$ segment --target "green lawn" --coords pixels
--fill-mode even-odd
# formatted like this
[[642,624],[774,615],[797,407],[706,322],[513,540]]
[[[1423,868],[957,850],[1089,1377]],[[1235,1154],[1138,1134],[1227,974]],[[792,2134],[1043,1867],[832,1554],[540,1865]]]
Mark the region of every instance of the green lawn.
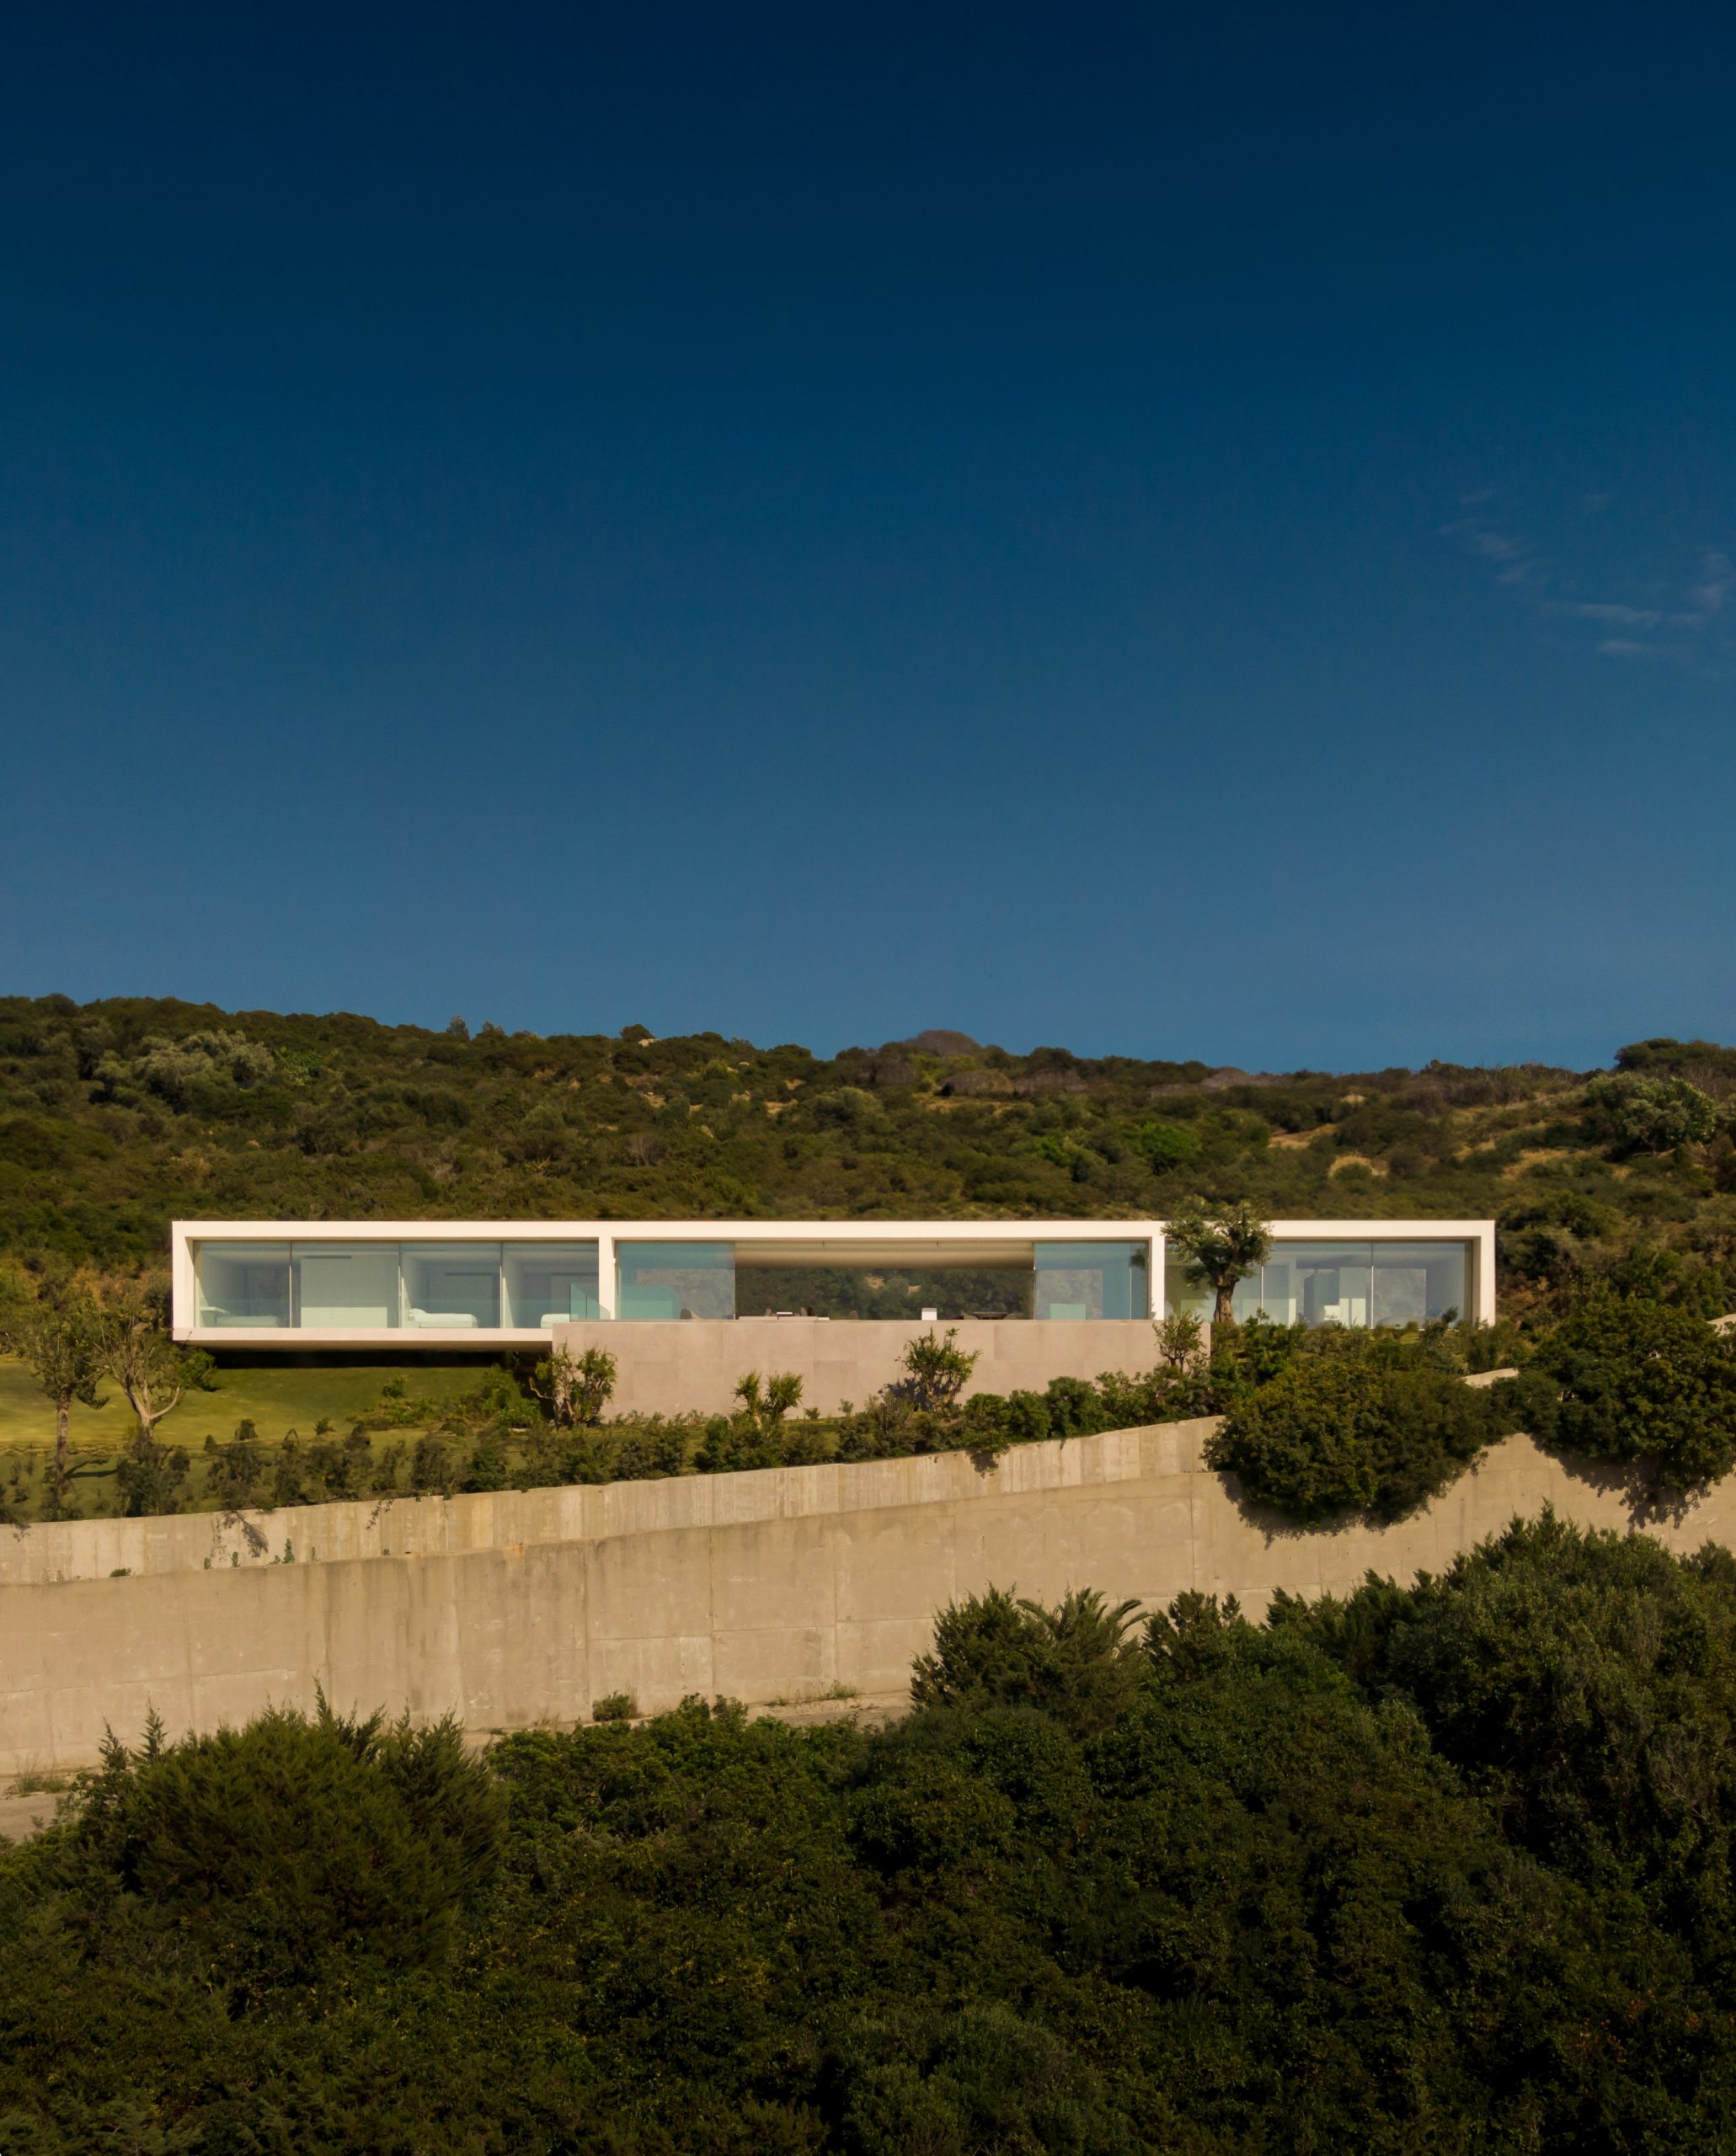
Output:
[[[213,1373],[213,1391],[192,1391],[159,1427],[159,1438],[198,1451],[208,1434],[227,1440],[242,1419],[252,1418],[262,1439],[275,1442],[293,1428],[306,1440],[323,1417],[343,1431],[350,1420],[377,1403],[387,1380],[403,1375],[413,1396],[445,1399],[474,1389],[483,1373],[475,1364],[452,1365],[419,1360],[345,1366],[228,1367]],[[19,1360],[0,1357],[0,1454],[52,1449],[55,1412]],[[107,1404],[99,1411],[75,1404],[71,1422],[72,1446],[81,1455],[115,1452],[126,1442],[133,1423],[119,1388],[107,1385]]]

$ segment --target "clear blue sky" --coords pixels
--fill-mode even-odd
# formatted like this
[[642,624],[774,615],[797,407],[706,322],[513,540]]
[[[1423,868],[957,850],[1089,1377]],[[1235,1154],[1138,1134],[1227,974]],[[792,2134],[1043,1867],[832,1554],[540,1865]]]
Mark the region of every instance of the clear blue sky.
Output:
[[1720,6],[86,6],[60,0],[12,14],[0,81],[0,683],[4,986],[566,1030],[719,1031],[826,1049],[944,1025],[1002,1042],[1292,1067],[1537,1057],[1586,1065],[1654,1032],[1736,1038],[1736,17]]

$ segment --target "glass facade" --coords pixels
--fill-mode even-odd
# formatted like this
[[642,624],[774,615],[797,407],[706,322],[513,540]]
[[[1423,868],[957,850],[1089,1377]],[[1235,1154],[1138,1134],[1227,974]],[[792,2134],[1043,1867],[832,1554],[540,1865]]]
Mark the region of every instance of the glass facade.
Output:
[[734,1246],[728,1242],[622,1242],[617,1246],[618,1284],[617,1316],[628,1320],[681,1319],[732,1319],[735,1314]]
[[552,1320],[598,1315],[596,1242],[393,1241],[302,1239],[288,1243],[208,1241],[194,1251],[196,1323],[200,1329],[303,1329],[335,1331],[519,1330],[546,1332]]
[[1135,1241],[1056,1241],[1035,1244],[1033,1315],[1039,1320],[1119,1319],[1145,1318],[1149,1314],[1146,1244]]
[[[1265,1266],[1237,1286],[1232,1306],[1238,1322],[1258,1315],[1285,1323],[1399,1326],[1469,1314],[1470,1266],[1467,1245],[1459,1241],[1371,1241],[1322,1240],[1275,1242]],[[1165,1314],[1184,1310],[1209,1319],[1214,1298],[1210,1289],[1187,1280],[1184,1267],[1173,1251],[1166,1251]]]
[[[945,1319],[1139,1320],[1153,1303],[1144,1241],[1045,1240],[987,1249],[980,1265],[923,1262],[889,1244],[885,1262],[825,1251],[804,1262],[798,1238],[781,1236],[771,1264],[726,1241],[633,1240],[615,1246],[616,1316],[628,1320],[726,1319],[795,1310],[840,1318],[915,1318],[932,1307]],[[332,1333],[506,1331],[546,1336],[553,1323],[600,1317],[603,1299],[596,1240],[385,1241],[308,1236],[286,1240],[217,1240],[194,1245],[195,1324],[201,1331],[304,1330]],[[1238,1320],[1261,1315],[1281,1323],[1400,1326],[1470,1314],[1474,1279],[1470,1246],[1463,1239],[1364,1240],[1349,1236],[1276,1241],[1263,1267],[1237,1287],[1232,1305]],[[1212,1298],[1167,1251],[1162,1309],[1209,1315]]]

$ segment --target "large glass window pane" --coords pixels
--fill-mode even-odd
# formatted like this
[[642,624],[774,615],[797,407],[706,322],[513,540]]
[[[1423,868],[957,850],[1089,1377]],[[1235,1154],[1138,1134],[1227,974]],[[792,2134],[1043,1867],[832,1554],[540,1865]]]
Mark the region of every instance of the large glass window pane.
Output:
[[403,1254],[403,1293],[406,1326],[428,1330],[495,1329],[500,1323],[499,1276],[501,1246],[498,1243],[446,1242],[404,1246]]
[[206,1242],[198,1246],[195,1257],[197,1326],[201,1328],[287,1328],[291,1323],[291,1245],[286,1242]]
[[1164,1269],[1164,1314],[1168,1316],[1187,1314],[1204,1321],[1210,1321],[1215,1297],[1207,1285],[1189,1278],[1186,1263],[1171,1246],[1166,1246]]
[[617,1246],[618,1283],[617,1315],[624,1319],[732,1318],[735,1315],[734,1251],[729,1242],[623,1242]]
[[[1296,1264],[1290,1254],[1296,1246],[1276,1243],[1261,1273],[1254,1276],[1261,1315],[1275,1322],[1290,1326],[1302,1316]],[[1238,1296],[1237,1315],[1242,1315]]]
[[597,1244],[595,1241],[574,1242],[508,1242],[503,1246],[502,1271],[505,1299],[503,1321],[507,1328],[546,1330],[553,1322],[599,1315],[599,1262]]
[[1142,1242],[1038,1242],[1034,1253],[1034,1315],[1039,1320],[1145,1318],[1148,1310],[1146,1270],[1147,1246]]
[[1349,1326],[1363,1326],[1370,1323],[1370,1246],[1367,1242],[1336,1240],[1276,1244],[1271,1255],[1274,1266],[1287,1266],[1290,1277],[1285,1289],[1266,1308],[1275,1316],[1284,1309],[1311,1326],[1334,1323]]
[[397,1243],[298,1241],[294,1247],[296,1323],[301,1329],[395,1329],[399,1323],[398,1248]]
[[1422,1324],[1454,1312],[1462,1321],[1468,1309],[1467,1251],[1463,1242],[1436,1241],[1402,1243],[1376,1243],[1372,1246],[1372,1322],[1381,1325]]

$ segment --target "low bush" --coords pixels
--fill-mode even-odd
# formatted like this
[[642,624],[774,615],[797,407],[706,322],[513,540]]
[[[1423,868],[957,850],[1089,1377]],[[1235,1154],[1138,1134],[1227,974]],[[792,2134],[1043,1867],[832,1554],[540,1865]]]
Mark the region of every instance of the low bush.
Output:
[[1718,1332],[1690,1310],[1674,1305],[1601,1295],[1584,1305],[1544,1339],[1531,1369],[1496,1388],[1513,1413],[1523,1410],[1535,1436],[1597,1459],[1643,1461],[1663,1488],[1683,1492],[1699,1488],[1728,1472],[1736,1460],[1736,1338]]
[[1364,1512],[1382,1519],[1397,1518],[1449,1486],[1496,1434],[1496,1416],[1488,1395],[1466,1386],[1456,1374],[1420,1361],[1390,1363],[1368,1353],[1301,1355],[1264,1385],[1234,1402],[1206,1447],[1208,1465],[1237,1476],[1248,1496],[1306,1524],[1342,1511]]

